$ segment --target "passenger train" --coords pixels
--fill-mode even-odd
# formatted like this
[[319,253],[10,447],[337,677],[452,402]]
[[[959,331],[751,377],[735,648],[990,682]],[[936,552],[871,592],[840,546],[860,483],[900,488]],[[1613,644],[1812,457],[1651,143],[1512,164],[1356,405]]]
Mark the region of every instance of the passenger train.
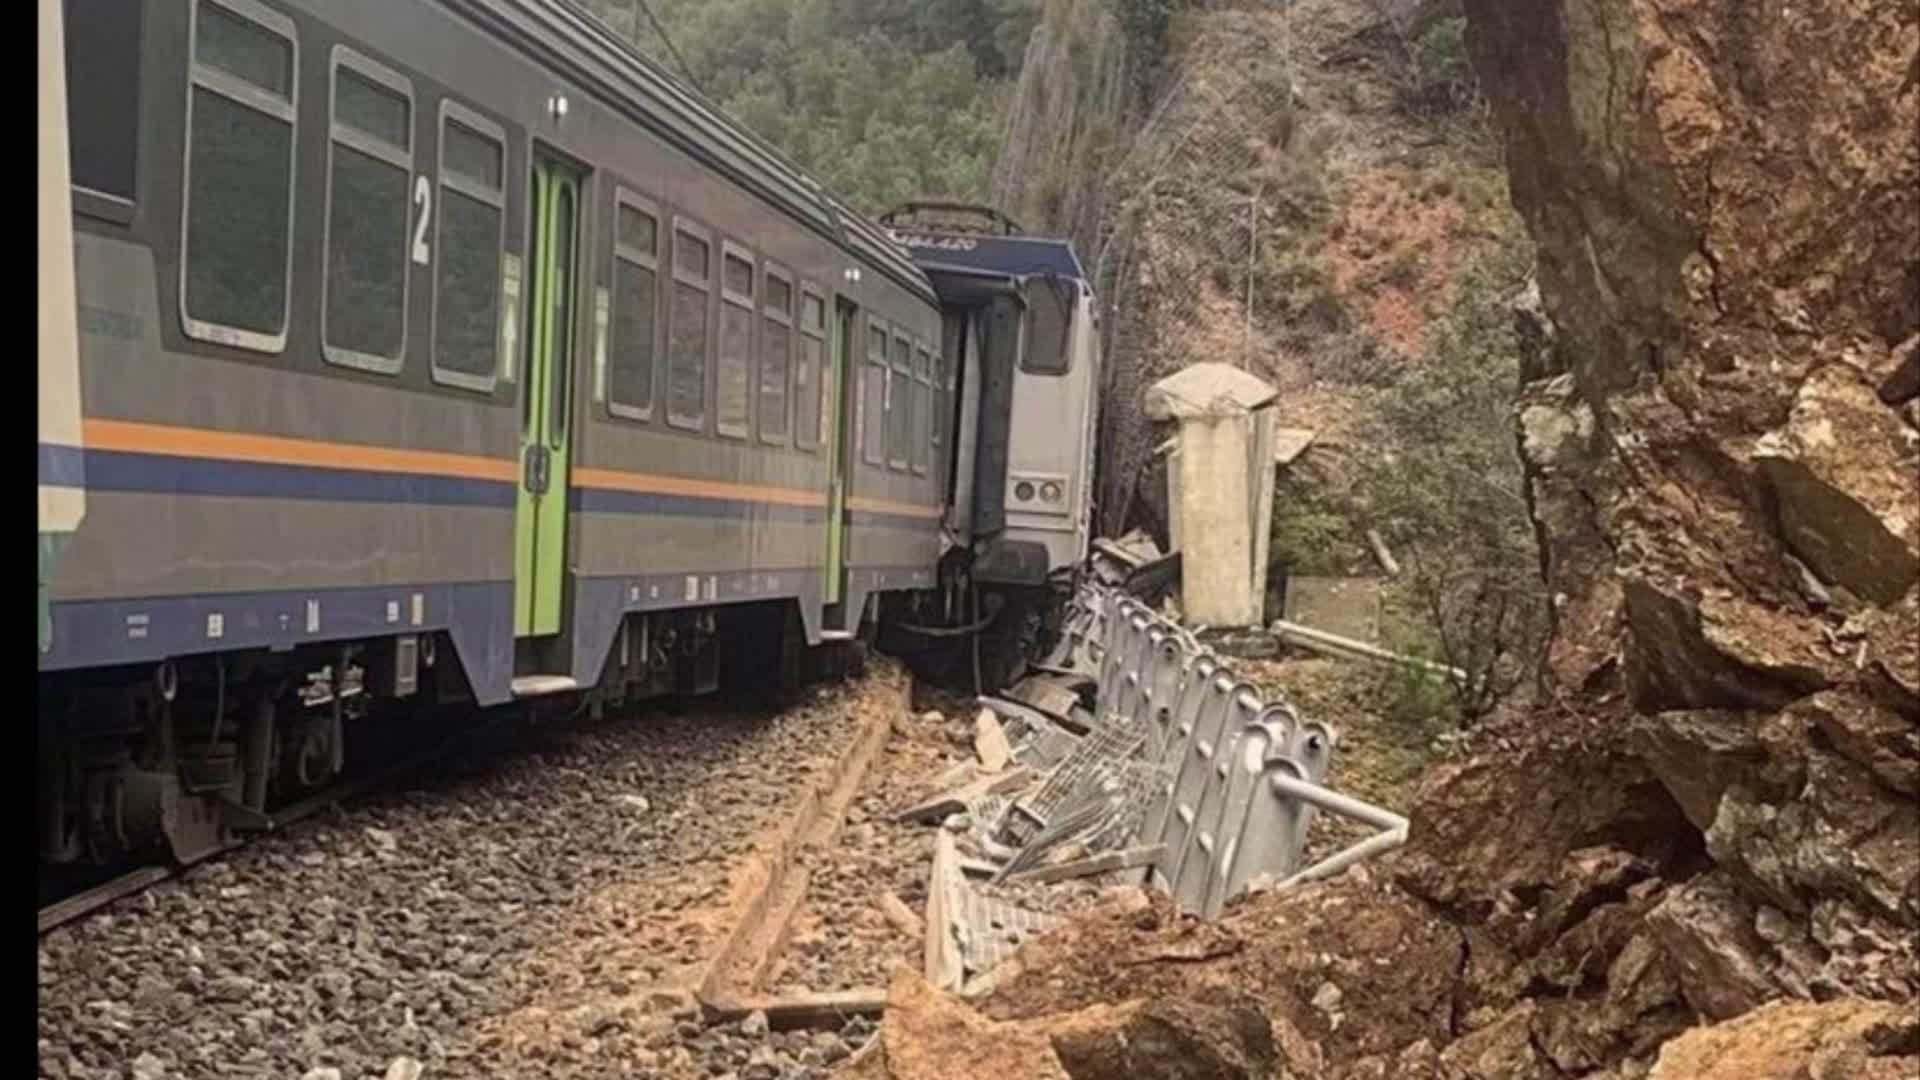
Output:
[[565,0],[40,0],[38,849],[44,862],[110,861],[155,848],[191,860],[268,821],[272,805],[324,786],[344,767],[348,734],[435,705],[604,707],[649,694],[705,692],[736,678],[792,683],[810,655],[885,638],[916,649],[966,634],[1031,645],[1088,544],[1098,361],[1091,290],[1065,242],[872,222]]

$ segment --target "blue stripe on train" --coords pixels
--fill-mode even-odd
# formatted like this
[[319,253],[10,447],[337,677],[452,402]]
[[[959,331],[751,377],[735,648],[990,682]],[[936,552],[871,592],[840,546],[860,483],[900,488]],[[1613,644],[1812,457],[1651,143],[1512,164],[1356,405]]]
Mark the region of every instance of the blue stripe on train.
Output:
[[84,453],[79,447],[41,443],[38,446],[38,484],[43,486],[84,487],[85,476]]
[[210,459],[39,445],[39,482],[83,486],[90,490],[237,497],[268,497],[309,500],[401,503],[512,508],[516,500],[515,485],[504,481],[413,473],[390,473],[312,466]]
[[827,519],[824,507],[805,507],[717,497],[658,494],[585,487],[572,489],[569,507],[576,512],[619,514],[688,516],[743,520],[808,522],[822,523]]

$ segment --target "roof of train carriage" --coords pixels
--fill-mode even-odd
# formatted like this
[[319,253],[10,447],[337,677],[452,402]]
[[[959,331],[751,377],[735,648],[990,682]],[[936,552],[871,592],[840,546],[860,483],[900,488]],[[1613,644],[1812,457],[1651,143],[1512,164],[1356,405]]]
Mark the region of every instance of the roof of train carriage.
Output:
[[967,306],[988,302],[995,295],[1007,295],[1020,288],[1027,277],[1050,276],[1069,279],[1087,285],[1086,276],[1069,240],[1019,236],[940,232],[894,227],[890,231],[894,239],[908,249],[917,265],[927,275],[943,303]]
[[631,118],[829,238],[926,300],[935,299],[929,282],[906,252],[877,224],[849,208],[777,148],[725,115],[716,105],[622,39],[573,0],[446,0],[449,6],[469,14],[509,38],[530,47],[562,73],[630,114]]
[[1086,276],[1070,242],[1064,239],[935,232],[901,228],[891,230],[894,239],[908,249],[915,262],[928,271],[966,272],[1009,278],[1049,275],[1085,281]]

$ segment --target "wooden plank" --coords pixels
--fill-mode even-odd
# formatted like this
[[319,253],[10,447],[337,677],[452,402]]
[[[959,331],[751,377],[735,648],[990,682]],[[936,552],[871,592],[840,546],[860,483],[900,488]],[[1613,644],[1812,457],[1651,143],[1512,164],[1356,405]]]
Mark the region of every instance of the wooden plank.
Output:
[[1164,844],[1152,844],[1090,856],[1051,866],[1045,866],[1009,875],[1008,882],[1056,882],[1110,871],[1142,867],[1156,864],[1167,850]]
[[884,1013],[887,997],[886,988],[860,987],[847,990],[768,997],[747,997],[702,1002],[703,1017],[710,1024],[738,1021],[755,1012],[763,1013],[771,1030],[788,1030],[803,1028],[837,1029],[853,1016],[874,1017]]

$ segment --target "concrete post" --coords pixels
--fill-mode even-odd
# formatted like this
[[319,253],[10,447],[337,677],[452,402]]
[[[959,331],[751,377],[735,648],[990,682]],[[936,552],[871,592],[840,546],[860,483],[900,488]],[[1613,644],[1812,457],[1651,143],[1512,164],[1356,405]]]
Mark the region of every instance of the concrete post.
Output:
[[1169,463],[1169,510],[1182,560],[1181,608],[1188,623],[1229,629],[1262,624],[1268,525],[1272,495],[1272,387],[1248,373],[1224,363],[1196,364],[1154,385],[1147,393],[1146,410],[1151,418],[1176,421],[1178,450]]
[[1248,415],[1189,418],[1180,422],[1180,463],[1184,551],[1181,605],[1188,623],[1217,627],[1239,627],[1258,624],[1258,613],[1250,606],[1252,549],[1245,456],[1252,432]]

